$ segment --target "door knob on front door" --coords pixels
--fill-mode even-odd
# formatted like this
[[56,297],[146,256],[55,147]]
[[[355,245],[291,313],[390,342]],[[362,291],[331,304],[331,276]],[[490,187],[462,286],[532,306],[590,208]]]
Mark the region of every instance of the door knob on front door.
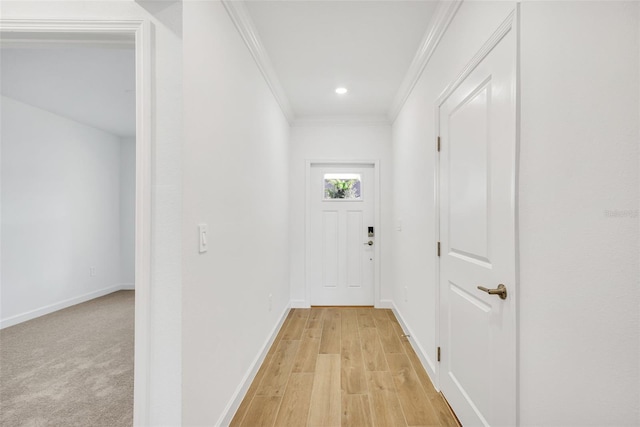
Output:
[[370,241],[364,243],[364,245],[367,245],[371,246],[375,243],[371,240],[368,240]]
[[487,293],[491,295],[497,295],[503,300],[507,298],[507,290],[505,286],[506,285],[501,284],[500,283],[496,289],[489,289],[485,287],[481,286],[477,286],[478,289]]

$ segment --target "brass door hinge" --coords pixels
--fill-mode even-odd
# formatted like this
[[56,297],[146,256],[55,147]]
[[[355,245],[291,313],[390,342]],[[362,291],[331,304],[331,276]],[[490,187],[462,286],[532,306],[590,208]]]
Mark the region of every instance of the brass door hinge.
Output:
[[440,362],[441,358],[441,347],[437,347],[437,361]]
[[437,138],[437,151],[440,152],[441,148],[441,138],[439,135]]
[[441,255],[441,246],[440,242],[437,242],[437,256],[440,257]]

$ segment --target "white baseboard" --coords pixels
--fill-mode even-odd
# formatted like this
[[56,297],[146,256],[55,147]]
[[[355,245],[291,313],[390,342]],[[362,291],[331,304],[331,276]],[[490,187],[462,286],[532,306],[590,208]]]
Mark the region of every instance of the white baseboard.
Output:
[[439,384],[435,379],[437,378],[436,373],[436,367],[434,362],[429,358],[424,350],[417,340],[415,340],[414,335],[410,327],[406,322],[393,302],[391,302],[392,306],[392,309],[402,328],[409,337],[408,337],[411,344],[427,373],[434,387],[439,391]]
[[307,302],[306,300],[291,300],[291,308],[310,308],[310,306]]
[[278,333],[284,322],[291,308],[291,303],[284,310],[277,324],[275,325],[266,341],[251,365],[240,384],[233,395],[215,426],[229,426],[235,414],[239,407],[265,358]]
[[120,284],[105,288],[46,306],[0,320],[0,329],[2,329],[55,312],[56,311],[63,309],[121,290],[125,290],[134,289],[133,284]]
[[133,283],[124,283],[119,285],[119,290],[135,290],[135,284]]

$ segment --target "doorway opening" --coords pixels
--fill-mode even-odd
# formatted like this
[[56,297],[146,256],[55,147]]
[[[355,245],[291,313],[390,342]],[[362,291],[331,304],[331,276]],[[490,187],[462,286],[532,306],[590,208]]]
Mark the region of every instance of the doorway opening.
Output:
[[438,258],[437,285],[438,299],[438,385],[463,425],[516,425],[516,296],[517,290],[516,247],[517,135],[517,20],[514,12],[510,14],[455,81],[451,83],[438,101],[438,166],[436,170]]
[[[19,141],[8,151],[3,138],[3,165],[15,151],[21,153],[21,160],[14,165],[24,165],[22,184],[27,185],[10,204],[3,201],[2,228],[3,244],[2,263],[10,261],[4,247],[8,237],[18,228],[37,231],[38,237],[30,240],[25,250],[31,254],[24,258],[44,285],[34,289],[30,296],[37,308],[11,317],[17,323],[49,313],[59,318],[73,310],[86,312],[90,319],[97,319],[109,309],[102,307],[103,299],[92,299],[115,291],[128,292],[135,287],[134,318],[134,333],[130,334],[134,372],[129,386],[130,398],[129,422],[145,424],[148,417],[148,348],[150,268],[150,150],[151,144],[149,24],[142,21],[100,21],[0,20],[0,38],[3,49],[12,49],[9,65],[16,65],[17,59],[54,58],[47,70],[31,69],[36,75],[52,77],[59,70],[63,83],[48,82],[47,91],[37,90],[37,85],[30,85],[26,74],[21,88],[12,79],[10,89],[3,75],[3,104],[10,108],[12,118],[31,117],[30,121],[13,121],[11,128]],[[106,70],[100,70],[100,50],[109,57],[103,59],[110,65],[119,64],[131,71],[122,90],[106,94],[103,86],[92,92],[85,89],[74,95],[69,93],[74,82],[80,86]],[[106,102],[100,102],[95,94],[102,92],[106,95],[130,99],[131,105],[129,123],[118,129],[109,127],[107,123],[121,112],[104,110]],[[91,377],[93,366],[106,367],[115,360],[107,357],[110,352],[115,355],[124,350],[120,342],[96,356],[80,360],[64,357],[53,367],[62,369],[66,365],[75,363]],[[96,377],[83,395],[108,393],[109,372],[123,374],[125,366],[112,366],[102,379]],[[62,331],[59,350],[64,350],[63,342],[78,351],[91,346],[98,335],[75,342]],[[4,209],[6,205],[19,206],[31,197],[31,206],[33,226],[28,225],[28,216],[13,215]],[[53,378],[57,394],[66,394],[65,387],[73,387],[78,384]],[[49,246],[48,253],[56,259],[48,264],[33,258]],[[3,274],[1,288],[4,297],[16,281]],[[84,64],[93,64],[75,77],[56,68],[82,69]],[[85,248],[97,249],[96,254],[89,256],[76,248],[78,242],[86,244]],[[103,407],[103,416],[119,417],[114,408]],[[49,283],[54,278],[68,289],[57,289]],[[52,294],[53,303],[43,299],[45,289]],[[38,144],[28,149],[26,142],[37,140]],[[69,280],[74,273],[83,278],[78,281]],[[10,182],[3,177],[3,186]],[[116,320],[112,329],[120,326]]]
[[380,198],[378,168],[378,161],[307,161],[306,218],[307,231],[305,241],[306,267],[306,287],[308,304],[314,306],[379,306],[379,257],[381,240],[380,236],[379,203]]

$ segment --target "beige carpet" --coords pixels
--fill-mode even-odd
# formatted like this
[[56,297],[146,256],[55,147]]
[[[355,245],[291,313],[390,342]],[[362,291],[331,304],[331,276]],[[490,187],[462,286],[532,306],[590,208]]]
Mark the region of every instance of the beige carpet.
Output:
[[115,427],[132,425],[133,395],[134,291],[120,291],[115,293],[44,316],[0,331],[0,425],[4,427],[67,426]]

